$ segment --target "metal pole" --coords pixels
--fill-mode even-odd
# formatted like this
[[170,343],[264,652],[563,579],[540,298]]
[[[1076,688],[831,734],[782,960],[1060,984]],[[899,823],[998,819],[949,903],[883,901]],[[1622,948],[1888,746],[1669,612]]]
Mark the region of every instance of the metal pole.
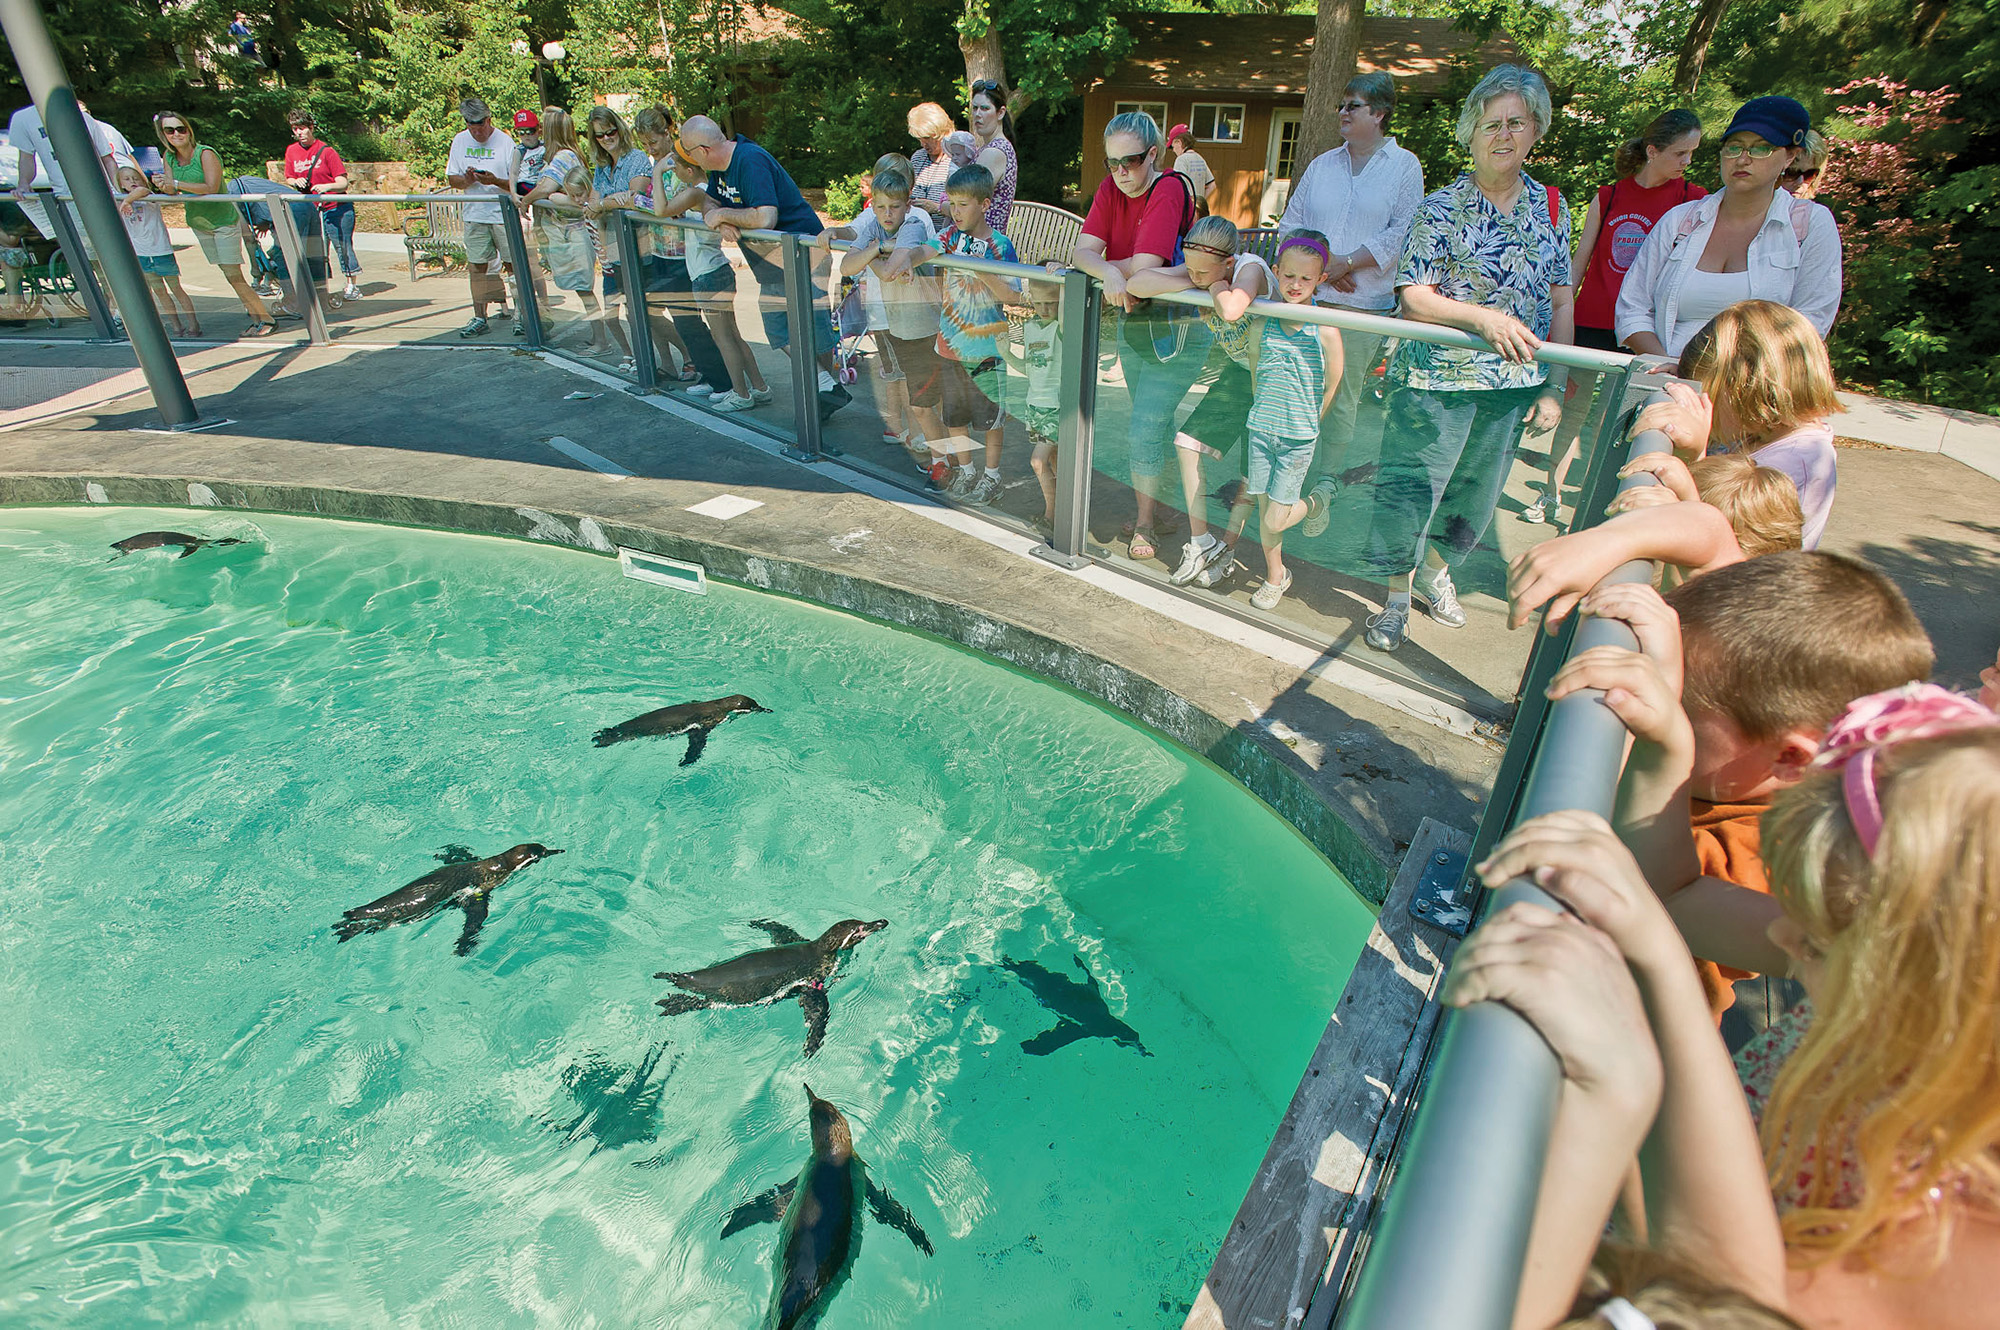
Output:
[[318,281],[312,276],[308,255],[293,210],[295,196],[273,194],[262,197],[268,200],[274,234],[287,260],[292,309],[303,319],[311,344],[326,344],[329,339],[319,295]]
[[1061,336],[1059,391],[1060,406],[1054,534],[1051,544],[1037,547],[1032,551],[1036,556],[1070,569],[1087,566],[1088,515],[1092,474],[1092,456],[1101,298],[1100,288],[1085,273],[1072,270],[1063,275],[1058,324]]
[[24,81],[41,116],[57,158],[125,320],[128,335],[158,409],[170,428],[190,427],[200,419],[104,175],[65,70],[51,40],[37,0],[0,0],[0,22]]
[[795,417],[795,446],[785,451],[796,460],[819,460],[823,454],[817,382],[819,369],[813,337],[812,251],[797,234],[783,233],[780,242],[788,323]]
[[[1339,1323],[1345,1330],[1502,1330],[1511,1325],[1561,1083],[1560,1064],[1532,1025],[1502,1005],[1485,1002],[1446,1016],[1429,1079],[1353,1297]],[[1519,806],[1520,821],[1565,808],[1611,815],[1626,737],[1622,722],[1590,691],[1551,704]],[[1631,630],[1619,620],[1588,618],[1575,625],[1574,652],[1606,644],[1637,649]],[[1487,913],[1523,900],[1559,909],[1548,895],[1523,877],[1489,895]],[[1634,561],[1609,574],[1604,584],[1650,580],[1652,565]],[[1628,456],[1667,450],[1665,436],[1651,430],[1633,441]],[[1650,477],[1632,477],[1621,488],[1650,483]],[[1537,742],[1525,730],[1513,742]]]
[[116,339],[119,334],[113,315],[82,242],[81,234],[66,202],[49,193],[46,198],[45,212],[55,230],[73,280],[99,337],[106,340]]
[[544,336],[534,282],[534,258],[526,241],[523,219],[518,201],[519,195],[505,197],[504,217],[510,255],[516,277],[516,327],[521,330],[528,349],[541,350],[544,344]]
[[629,214],[620,210],[614,214],[615,244],[618,250],[621,281],[627,304],[626,315],[639,389],[645,394],[658,393],[658,376],[655,352],[646,315],[644,280],[637,237]]

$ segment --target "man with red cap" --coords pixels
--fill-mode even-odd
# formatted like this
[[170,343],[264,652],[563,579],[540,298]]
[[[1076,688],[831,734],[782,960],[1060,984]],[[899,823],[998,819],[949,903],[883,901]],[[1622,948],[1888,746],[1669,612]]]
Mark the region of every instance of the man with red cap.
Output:
[[531,191],[541,171],[546,155],[546,146],[541,137],[541,122],[534,110],[523,109],[514,113],[513,122],[518,153],[516,178],[514,184],[515,193],[524,195]]
[[1176,155],[1169,169],[1187,177],[1192,185],[1198,211],[1205,216],[1209,212],[1208,199],[1215,183],[1213,173],[1204,160],[1194,149],[1195,140],[1188,124],[1177,124],[1169,133],[1168,140]]

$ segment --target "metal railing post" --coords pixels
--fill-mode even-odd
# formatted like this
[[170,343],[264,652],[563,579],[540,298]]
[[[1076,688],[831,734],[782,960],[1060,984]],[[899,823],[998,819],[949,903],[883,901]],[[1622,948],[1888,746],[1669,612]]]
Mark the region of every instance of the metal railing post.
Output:
[[[1428,1082],[1401,1150],[1395,1178],[1352,1297],[1338,1323],[1345,1330],[1403,1330],[1404,1326],[1502,1330],[1511,1325],[1561,1083],[1561,1068],[1547,1044],[1528,1022],[1506,1007],[1488,1002],[1445,1014]],[[1521,730],[1514,741],[1537,745],[1514,820],[1523,821],[1554,811],[1576,809],[1611,817],[1624,749],[1625,727],[1593,691],[1550,703],[1540,736]],[[1574,627],[1572,653],[1606,645],[1637,649],[1630,627],[1617,619],[1583,618]],[[1522,877],[1487,895],[1481,917],[1520,901],[1561,908],[1530,880]],[[1651,580],[1653,565],[1634,561],[1608,575],[1601,584]],[[1627,457],[1666,450],[1665,436],[1653,430],[1633,440]],[[1623,482],[1621,489],[1654,482],[1637,475]]]
[[539,351],[545,345],[534,280],[534,256],[526,241],[523,218],[517,195],[505,197],[504,217],[510,257],[516,275],[516,327],[521,330],[528,349]]
[[308,256],[292,210],[292,196],[273,194],[266,196],[274,234],[287,260],[291,306],[304,322],[310,343],[321,346],[329,341],[317,278],[313,277]]
[[819,368],[813,337],[814,304],[812,278],[813,251],[798,234],[784,233],[780,242],[788,323],[795,421],[795,446],[786,452],[796,460],[818,460],[824,455],[817,384]]
[[51,192],[46,195],[45,210],[70,270],[72,278],[98,336],[106,340],[116,339],[119,334],[108,302],[83,245],[81,232],[66,202],[59,199]]
[[1092,454],[1097,382],[1097,359],[1102,302],[1100,288],[1083,272],[1071,270],[1063,276],[1058,323],[1061,338],[1059,388],[1060,405],[1054,534],[1050,544],[1038,546],[1032,551],[1038,557],[1071,569],[1087,566],[1088,521],[1093,463]]
[[94,243],[107,280],[121,308],[133,349],[157,406],[170,429],[195,425],[199,418],[163,323],[123,224],[66,71],[36,0],[0,0],[0,26],[44,125],[66,181],[79,206],[79,216]]
[[626,315],[639,390],[650,395],[659,391],[657,362],[646,313],[644,274],[637,236],[630,215],[622,209],[615,213],[614,232],[619,258],[621,284],[626,300]]

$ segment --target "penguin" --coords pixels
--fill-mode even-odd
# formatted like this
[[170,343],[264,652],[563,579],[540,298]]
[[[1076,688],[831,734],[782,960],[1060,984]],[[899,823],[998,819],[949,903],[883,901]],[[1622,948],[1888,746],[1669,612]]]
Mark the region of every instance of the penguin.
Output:
[[1045,1056],[1083,1038],[1108,1038],[1121,1045],[1137,1049],[1143,1056],[1152,1057],[1133,1028],[1110,1013],[1098,982],[1080,956],[1071,957],[1086,978],[1081,983],[1035,963],[1002,959],[1001,964],[1023,981],[1043,1006],[1059,1016],[1058,1025],[1023,1042],[1021,1047],[1031,1055]]
[[333,926],[339,942],[399,924],[419,921],[450,905],[462,908],[466,920],[454,951],[465,957],[476,947],[478,935],[488,915],[490,893],[519,869],[565,851],[525,842],[490,858],[475,859],[465,846],[449,846],[436,857],[445,865],[370,903],[345,911],[341,922]]
[[657,1000],[663,1015],[675,1015],[710,1007],[759,1005],[795,999],[800,1002],[808,1025],[804,1056],[813,1057],[824,1040],[830,1009],[826,988],[847,951],[872,934],[888,927],[887,919],[867,922],[849,919],[834,924],[816,940],[809,940],[784,924],[768,920],[752,920],[749,925],[767,933],[776,944],[694,972],[658,972],[653,976],[688,991]]
[[721,1231],[722,1238],[759,1223],[778,1222],[781,1228],[775,1254],[773,1296],[763,1324],[765,1330],[801,1330],[817,1322],[826,1304],[848,1277],[860,1245],[863,1203],[877,1222],[897,1228],[926,1256],[935,1255],[931,1242],[909,1211],[867,1177],[865,1164],[853,1153],[851,1129],[839,1109],[804,1086],[811,1113],[812,1155],[797,1177],[733,1208]]
[[245,543],[237,538],[210,539],[173,531],[149,531],[128,537],[112,544],[111,548],[117,551],[116,557],[145,550],[173,546],[181,547],[179,558],[187,558],[201,548],[230,546]]
[[679,704],[648,712],[617,725],[600,730],[593,737],[594,746],[606,747],[635,738],[686,734],[689,738],[686,752],[679,766],[691,766],[701,755],[712,730],[735,715],[757,713],[770,714],[770,710],[744,694],[714,700]]

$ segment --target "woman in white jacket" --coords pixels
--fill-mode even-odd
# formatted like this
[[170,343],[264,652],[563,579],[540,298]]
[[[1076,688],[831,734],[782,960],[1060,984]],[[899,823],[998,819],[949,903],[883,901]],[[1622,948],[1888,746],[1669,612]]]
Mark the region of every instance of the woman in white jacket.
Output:
[[1627,273],[1616,307],[1616,333],[1623,344],[1642,354],[1677,356],[1696,331],[1723,309],[1747,299],[1769,300],[1799,311],[1825,337],[1839,308],[1843,270],[1837,222],[1824,206],[1795,198],[1777,185],[1779,178],[1800,154],[1811,124],[1806,108],[1788,97],[1754,98],[1737,112],[1721,142],[1722,191],[1669,210],[1648,236]]

